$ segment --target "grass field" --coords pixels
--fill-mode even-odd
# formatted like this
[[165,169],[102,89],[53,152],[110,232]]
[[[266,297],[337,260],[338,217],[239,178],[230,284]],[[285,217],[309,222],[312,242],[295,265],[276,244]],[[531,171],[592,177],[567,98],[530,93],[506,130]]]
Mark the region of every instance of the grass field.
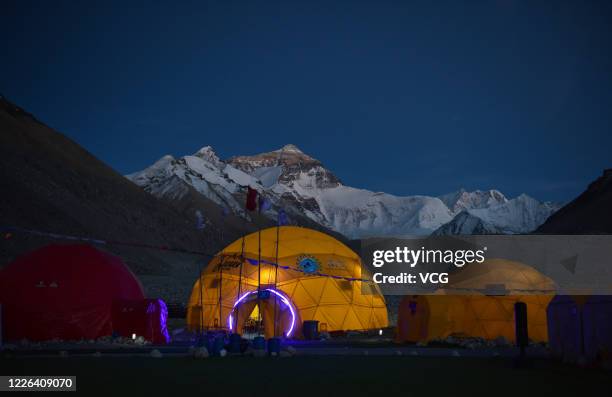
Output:
[[116,396],[123,395],[139,396],[149,394],[172,396],[189,393],[206,396],[281,396],[304,395],[322,396],[365,395],[409,396],[508,395],[520,396],[551,395],[569,395],[573,396],[608,395],[612,387],[612,373],[598,370],[577,368],[546,360],[536,360],[530,369],[516,369],[510,359],[405,357],[320,356],[322,357],[262,358],[233,357],[198,360],[182,357],[168,357],[160,358],[136,357],[5,358],[0,361],[2,375],[77,375],[77,394]]

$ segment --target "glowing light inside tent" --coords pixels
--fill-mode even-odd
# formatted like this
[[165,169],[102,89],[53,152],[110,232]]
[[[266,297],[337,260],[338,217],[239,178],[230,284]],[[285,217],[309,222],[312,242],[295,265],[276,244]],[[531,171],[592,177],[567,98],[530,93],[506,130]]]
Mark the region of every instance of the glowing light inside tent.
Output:
[[[291,323],[289,328],[285,335],[289,338],[294,330],[296,317],[295,313],[295,309],[291,303],[288,298],[278,291],[274,289],[265,289],[265,291],[269,291],[279,297],[281,301],[287,306],[291,314]],[[232,312],[237,308],[237,306],[249,296],[259,292],[255,290],[247,292],[240,297],[233,305]],[[232,330],[233,328],[233,315],[230,313],[228,320],[229,329]]]
[[136,339],[136,335],[134,332],[132,335],[132,340],[135,340]]

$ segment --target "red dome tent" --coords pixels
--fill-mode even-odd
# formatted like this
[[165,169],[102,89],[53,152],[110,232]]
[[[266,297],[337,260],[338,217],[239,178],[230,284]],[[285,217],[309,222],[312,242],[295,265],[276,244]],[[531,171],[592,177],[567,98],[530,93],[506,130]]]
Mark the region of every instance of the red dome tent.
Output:
[[115,300],[144,300],[143,288],[137,279],[119,258],[86,245],[50,245],[20,257],[0,271],[0,302],[3,308],[3,331],[5,340],[16,340],[24,338],[32,340],[48,340],[56,338],[65,340],[92,339],[112,333],[112,305]]

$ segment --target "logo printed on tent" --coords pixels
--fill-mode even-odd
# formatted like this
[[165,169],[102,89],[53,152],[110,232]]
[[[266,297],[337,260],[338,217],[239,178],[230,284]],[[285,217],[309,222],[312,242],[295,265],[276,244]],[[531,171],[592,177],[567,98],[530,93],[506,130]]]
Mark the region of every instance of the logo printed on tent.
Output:
[[308,255],[304,254],[299,256],[297,260],[298,264],[298,268],[307,274],[312,274],[316,273],[321,270],[321,266],[319,260],[313,256]]

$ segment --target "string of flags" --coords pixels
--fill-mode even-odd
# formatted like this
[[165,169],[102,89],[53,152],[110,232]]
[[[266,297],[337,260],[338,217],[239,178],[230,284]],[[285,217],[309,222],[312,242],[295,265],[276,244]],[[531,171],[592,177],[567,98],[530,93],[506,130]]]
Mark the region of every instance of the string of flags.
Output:
[[68,240],[84,242],[100,245],[108,245],[127,246],[131,247],[153,249],[163,251],[185,253],[207,257],[211,258],[216,256],[216,254],[170,247],[166,246],[158,246],[146,244],[130,242],[126,242],[111,240],[106,240],[79,236],[75,236],[28,229],[16,227],[0,227],[0,232],[4,237],[4,239],[9,239],[13,237],[13,234],[18,233],[28,234],[42,237],[46,237],[59,240]]
[[230,212],[228,208],[224,206],[222,206],[222,210],[221,213],[223,217],[224,217],[228,216]]
[[245,206],[248,211],[256,211],[257,209],[257,194],[258,194],[257,190],[253,189],[249,186],[247,191],[246,203]]
[[[211,258],[219,256],[218,254],[213,254],[202,252],[169,247],[167,246],[157,246],[145,244],[116,241],[60,234],[16,227],[0,227],[0,234],[7,240],[13,238],[15,233],[22,233],[62,240],[68,240],[79,241],[102,245],[111,245],[126,246],[140,248],[154,249],[163,251],[184,253],[197,255]],[[260,263],[275,266],[281,269],[293,271],[311,275],[349,281],[349,282],[360,281],[366,283],[374,283],[374,280],[339,276],[319,272],[313,273],[309,273],[305,270],[289,266],[282,265],[262,259]],[[558,292],[554,290],[525,289],[512,289],[509,291],[531,293],[537,292],[544,293]],[[440,289],[444,289],[473,292],[482,292],[482,289],[445,286]],[[255,266],[259,265],[258,259],[245,257],[248,264]]]
[[288,225],[289,223],[289,219],[287,215],[283,209],[280,209],[278,212],[278,222],[277,222],[279,226]]
[[318,276],[331,278],[343,280],[348,281],[359,281],[369,283],[373,283],[373,280],[356,278],[352,277],[345,277],[341,276],[333,275],[317,272],[312,273],[302,269],[284,265],[282,265],[269,261],[263,259],[259,262],[257,259],[245,257],[246,261],[250,264],[257,267],[259,263],[271,265],[277,267],[281,269],[294,271],[306,274],[313,276]]
[[206,228],[206,224],[202,213],[200,210],[196,210],[195,212],[196,220],[196,229],[198,230],[202,230]]
[[[270,199],[260,194],[257,190],[252,188],[248,186],[245,206],[246,210],[253,212],[254,211],[264,212],[270,210],[272,207],[272,203]],[[277,223],[279,226],[288,225],[289,223],[289,219],[286,212],[282,208],[278,210]]]
[[[62,240],[68,240],[84,242],[101,245],[113,245],[126,246],[140,248],[154,249],[164,251],[186,253],[213,258],[219,255],[164,246],[157,246],[145,244],[124,242],[68,235],[15,227],[0,227],[0,233],[7,239],[12,238],[14,233],[21,233]],[[371,280],[339,276],[322,273],[308,273],[301,269],[277,264],[273,262],[262,259],[261,263],[279,267],[281,269],[294,271],[307,274],[349,281],[373,282]],[[255,266],[259,263],[257,259],[251,258],[245,258],[248,263]]]

